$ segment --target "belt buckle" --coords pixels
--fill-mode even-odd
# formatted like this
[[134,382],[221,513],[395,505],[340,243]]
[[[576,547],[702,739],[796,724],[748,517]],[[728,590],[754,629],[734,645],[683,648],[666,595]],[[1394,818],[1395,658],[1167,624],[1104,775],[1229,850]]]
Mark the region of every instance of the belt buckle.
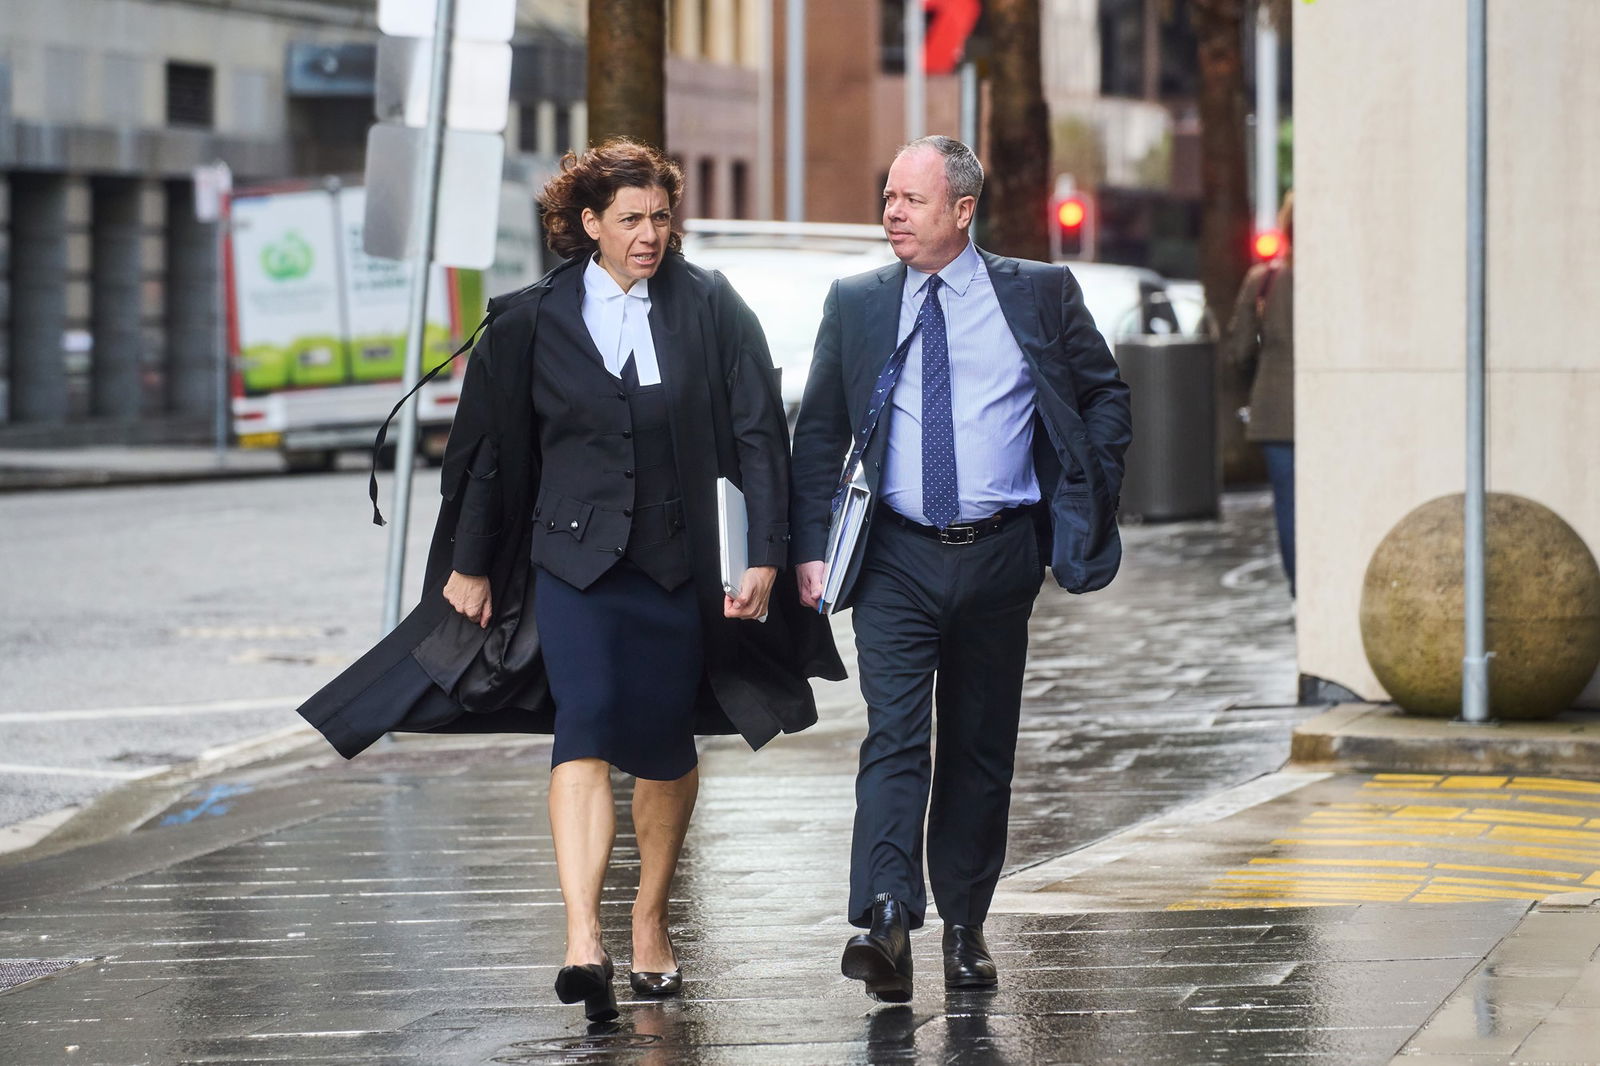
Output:
[[977,538],[977,527],[973,525],[953,525],[938,531],[938,539],[942,544],[957,545],[971,545]]

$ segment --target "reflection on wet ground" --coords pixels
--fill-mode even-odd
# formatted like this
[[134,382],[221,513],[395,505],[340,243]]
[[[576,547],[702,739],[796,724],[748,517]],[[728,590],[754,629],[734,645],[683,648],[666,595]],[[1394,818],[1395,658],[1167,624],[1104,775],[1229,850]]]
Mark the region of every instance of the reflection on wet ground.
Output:
[[[143,864],[117,851],[130,874],[97,888],[94,849],[50,871],[61,890],[0,901],[0,957],[100,959],[0,996],[0,1056],[6,1064],[241,1063],[799,1063],[1387,1063],[1525,911],[1523,902],[991,917],[987,933],[1003,973],[999,992],[946,994],[941,986],[937,923],[915,936],[917,994],[906,1008],[877,1008],[838,972],[859,711],[848,685],[831,689],[821,725],[755,755],[724,739],[705,746],[703,792],[675,894],[673,931],[686,979],[681,1000],[627,1003],[618,1024],[592,1029],[551,994],[564,928],[542,797],[549,752],[543,742],[406,740],[349,766],[305,764],[264,779],[224,817],[139,831]],[[1128,569],[1106,595],[1079,599],[1047,591],[1038,607],[1008,863],[1016,871],[1278,766],[1287,751],[1294,677],[1286,600],[1270,569],[1249,564],[1270,557],[1270,517],[1261,496],[1232,501],[1225,523],[1130,529]],[[627,783],[618,781],[620,839],[603,906],[605,938],[622,969],[637,856],[627,824]],[[191,844],[201,832],[223,834],[212,847]]]

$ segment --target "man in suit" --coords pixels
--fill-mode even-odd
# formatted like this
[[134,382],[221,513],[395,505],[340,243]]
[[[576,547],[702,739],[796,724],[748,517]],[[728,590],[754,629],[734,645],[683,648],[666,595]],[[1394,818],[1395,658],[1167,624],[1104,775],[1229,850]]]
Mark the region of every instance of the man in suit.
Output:
[[[894,159],[884,191],[883,225],[901,264],[837,281],[828,297],[794,437],[792,546],[803,603],[816,607],[823,589],[827,533],[842,461],[865,444],[860,464],[874,501],[858,556],[832,606],[852,608],[869,730],[860,750],[848,919],[868,931],[849,939],[841,969],[880,1001],[905,1002],[912,994],[910,931],[922,925],[927,905],[922,873],[925,815],[929,876],[942,921],[946,987],[995,987],[998,979],[982,928],[1003,861],[1029,619],[1047,562],[1064,588],[1087,592],[1109,583],[1121,556],[1114,515],[1130,428],[1127,391],[1067,269],[979,251],[968,236],[984,174],[970,147],[938,135],[907,144]],[[937,759],[929,757],[934,702],[938,707]],[[914,330],[901,368],[896,348]]]

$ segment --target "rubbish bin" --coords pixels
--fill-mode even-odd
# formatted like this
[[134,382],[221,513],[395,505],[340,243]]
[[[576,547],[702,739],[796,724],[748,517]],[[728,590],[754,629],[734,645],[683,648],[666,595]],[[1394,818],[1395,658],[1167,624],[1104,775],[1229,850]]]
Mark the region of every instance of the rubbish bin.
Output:
[[1120,515],[1154,521],[1216,517],[1219,506],[1221,470],[1216,439],[1215,343],[1204,337],[1153,334],[1133,336],[1117,342],[1115,354],[1122,378],[1130,387],[1134,439],[1127,453]]

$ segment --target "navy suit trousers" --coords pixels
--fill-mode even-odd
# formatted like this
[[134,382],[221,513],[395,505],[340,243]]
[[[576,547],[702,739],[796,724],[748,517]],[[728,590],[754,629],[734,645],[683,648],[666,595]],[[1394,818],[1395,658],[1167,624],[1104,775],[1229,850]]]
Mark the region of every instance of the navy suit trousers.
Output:
[[[868,707],[868,733],[860,749],[848,916],[853,925],[868,927],[874,896],[885,893],[907,904],[913,928],[921,925],[928,906],[922,870],[926,819],[928,873],[939,912],[945,923],[983,923],[1002,867],[1030,617],[1044,574],[1033,522],[1024,518],[968,545],[942,544],[879,515],[871,530],[852,609],[862,691]],[[931,749],[935,709],[937,713],[936,756]]]

